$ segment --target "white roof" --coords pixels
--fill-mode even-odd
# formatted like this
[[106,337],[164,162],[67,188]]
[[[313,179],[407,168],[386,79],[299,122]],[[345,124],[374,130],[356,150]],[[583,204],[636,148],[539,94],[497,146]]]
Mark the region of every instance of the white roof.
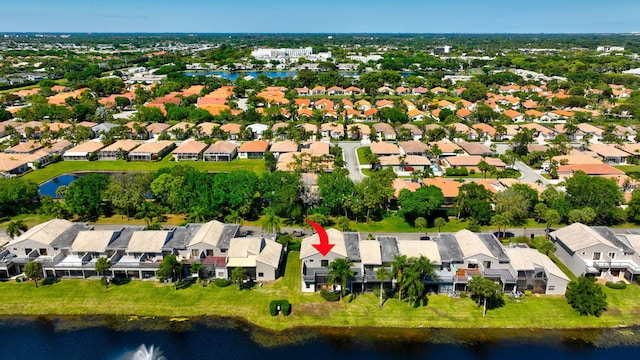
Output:
[[601,244],[608,246],[612,248],[618,248],[611,243],[611,242],[600,235],[588,226],[580,223],[575,223],[550,233],[550,235],[561,240],[569,249],[575,252],[576,251]]
[[79,232],[71,246],[71,252],[99,252],[104,251],[109,244],[113,237],[116,231],[106,230],[97,230],[93,231],[81,231]]
[[540,267],[544,268],[546,272],[567,281],[571,280],[561,271],[557,265],[546,256],[534,249],[528,248],[509,248],[504,249],[510,260],[510,263],[516,271],[533,271],[536,267]]
[[25,240],[29,240],[41,243],[45,245],[49,245],[64,232],[73,226],[73,223],[67,220],[61,219],[53,219],[46,222],[36,225],[21,235],[10,242],[9,245],[13,245]]
[[463,253],[464,258],[472,257],[478,254],[482,254],[491,257],[495,257],[480,238],[478,235],[468,230],[462,230],[454,234]]
[[401,240],[397,241],[400,254],[409,257],[413,257],[417,258],[421,256],[425,256],[427,258],[433,263],[440,264],[441,262],[440,254],[439,252],[437,243],[433,241],[407,240]]
[[366,265],[382,265],[382,258],[380,244],[378,241],[366,240],[360,240],[359,243],[361,262]]
[[150,230],[148,231],[137,231],[133,233],[128,245],[127,252],[131,253],[134,252],[142,252],[157,253],[161,252],[164,245],[170,232],[162,230]]
[[265,240],[265,245],[259,255],[257,256],[256,261],[263,263],[272,267],[277,268],[279,264],[282,252],[282,244],[276,242],[271,240]]
[[[329,240],[329,244],[336,244],[330,251],[335,254],[343,257],[347,257],[347,253],[343,233],[338,230],[334,229],[328,229],[326,230]],[[300,257],[301,259],[317,254],[318,250],[311,244],[319,244],[320,242],[318,234],[317,233],[303,239],[301,244]]]
[[188,245],[190,247],[197,244],[201,243],[205,243],[213,246],[217,246],[223,231],[224,223],[218,222],[220,221],[213,220],[202,225],[190,241]]

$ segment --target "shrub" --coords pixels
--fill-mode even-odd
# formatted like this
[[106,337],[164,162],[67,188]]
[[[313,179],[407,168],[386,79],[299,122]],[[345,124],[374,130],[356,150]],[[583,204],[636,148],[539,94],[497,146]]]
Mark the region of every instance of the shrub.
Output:
[[338,301],[340,298],[340,294],[332,291],[329,291],[325,289],[322,289],[320,295],[321,293],[321,297],[327,301]]
[[289,316],[291,312],[291,304],[287,301],[289,300],[283,300],[283,302],[281,308],[282,314],[285,316]]
[[611,282],[608,282],[605,284],[608,288],[622,290],[622,289],[626,289],[627,285],[625,282],[622,282],[620,281],[615,283]]
[[469,174],[473,174],[472,175],[476,173],[476,170],[475,169],[471,169],[470,171],[469,169]]
[[447,176],[468,176],[469,173],[466,167],[462,167],[457,169],[451,168],[447,168],[445,173],[446,173]]
[[278,315],[277,304],[277,300],[272,300],[269,305],[269,311],[271,316],[276,316]]
[[228,279],[226,279],[216,278],[214,281],[215,286],[223,288],[228,286],[232,284],[232,281]]
[[60,279],[56,277],[47,277],[42,281],[42,285],[51,285],[60,282]]
[[[271,316],[277,316],[279,311],[285,316],[286,316],[290,315],[291,311],[291,305],[288,300],[272,300],[269,305],[269,311]],[[280,310],[278,310],[278,305],[280,308]]]

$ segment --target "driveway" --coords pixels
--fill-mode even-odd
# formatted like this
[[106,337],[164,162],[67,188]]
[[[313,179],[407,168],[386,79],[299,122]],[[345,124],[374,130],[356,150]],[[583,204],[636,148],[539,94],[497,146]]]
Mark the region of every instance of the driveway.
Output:
[[356,149],[363,146],[358,142],[338,142],[338,145],[342,148],[345,165],[349,172],[349,177],[355,182],[359,182],[365,177],[360,170],[360,163],[359,165]]
[[520,161],[515,161],[515,165],[522,174],[522,176],[519,180],[534,182],[534,183],[539,179],[542,183],[542,187],[544,188],[551,183],[545,178],[528,166]]

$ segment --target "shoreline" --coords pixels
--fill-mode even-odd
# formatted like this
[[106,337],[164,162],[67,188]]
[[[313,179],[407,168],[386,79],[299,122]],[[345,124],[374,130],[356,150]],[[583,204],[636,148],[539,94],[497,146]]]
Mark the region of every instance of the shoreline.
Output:
[[319,337],[330,337],[351,340],[402,341],[412,343],[446,344],[461,345],[474,345],[480,342],[487,343],[507,340],[517,343],[546,344],[550,342],[573,343],[579,342],[596,347],[633,346],[640,346],[640,339],[635,335],[640,329],[640,325],[611,328],[572,328],[568,329],[552,328],[479,328],[475,327],[455,328],[420,328],[360,326],[356,327],[324,326],[300,326],[279,330],[274,330],[258,326],[241,318],[210,315],[181,318],[158,316],[95,315],[0,315],[0,323],[4,326],[18,326],[26,324],[34,324],[47,327],[56,332],[71,332],[100,327],[119,332],[154,331],[188,332],[200,327],[240,330],[248,334],[254,342],[265,348],[278,347],[304,343]]

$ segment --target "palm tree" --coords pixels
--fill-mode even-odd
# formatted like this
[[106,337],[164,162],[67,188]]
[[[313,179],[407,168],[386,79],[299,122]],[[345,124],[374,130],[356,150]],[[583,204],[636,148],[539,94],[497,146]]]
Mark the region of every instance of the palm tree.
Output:
[[409,300],[408,304],[411,305],[415,303],[423,295],[425,288],[421,274],[413,265],[405,271],[403,283],[401,287],[405,289]]
[[348,258],[338,258],[329,263],[328,267],[330,270],[328,274],[329,278],[329,282],[333,284],[334,286],[339,283],[341,287],[341,291],[340,296],[341,300],[344,297],[347,285],[349,279],[354,276],[354,271],[350,268],[353,266],[353,262]]
[[224,217],[224,221],[227,223],[231,223],[238,224],[241,226],[243,225],[243,219],[238,210],[231,210],[229,214]]
[[197,223],[202,223],[206,222],[206,209],[202,206],[195,206],[191,208],[191,213],[189,217],[191,221],[193,221]]
[[414,220],[414,226],[418,229],[421,234],[427,226],[428,226],[427,221],[424,217],[419,217]]
[[402,298],[402,286],[403,281],[404,273],[406,269],[409,265],[406,255],[396,255],[392,264],[392,271],[395,275],[396,281],[399,286],[399,295],[398,299],[401,300]]
[[280,232],[280,227],[282,223],[282,218],[276,215],[273,210],[269,209],[266,213],[265,218],[262,223],[262,230],[270,234],[275,234]]
[[141,206],[136,216],[139,216],[145,219],[145,224],[146,222],[147,227],[151,225],[151,221],[152,222],[154,217],[158,215],[158,213],[155,208],[151,202],[145,201]]
[[21,235],[24,232],[28,230],[28,229],[27,225],[22,221],[24,220],[15,220],[17,221],[13,221],[9,222],[6,230],[6,234],[12,239],[17,236]]
[[380,280],[379,299],[379,307],[382,307],[383,303],[384,281],[392,276],[391,272],[388,268],[384,267],[379,267],[376,271],[375,275],[376,279]]
[[442,227],[446,226],[446,220],[444,219],[445,218],[439,217],[435,219],[434,220],[434,227],[435,225],[438,229],[439,234],[440,232]]

